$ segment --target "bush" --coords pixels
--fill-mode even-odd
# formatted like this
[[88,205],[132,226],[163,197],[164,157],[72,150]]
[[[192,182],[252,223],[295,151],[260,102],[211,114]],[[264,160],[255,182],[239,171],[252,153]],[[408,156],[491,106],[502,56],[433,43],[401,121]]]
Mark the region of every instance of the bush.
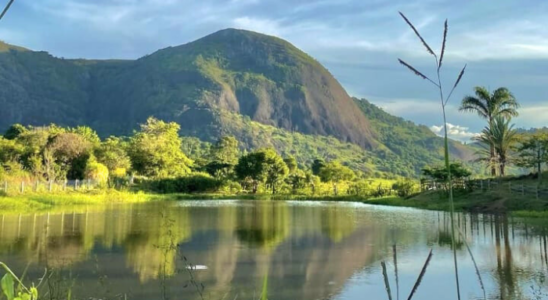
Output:
[[393,184],[392,189],[396,191],[397,195],[404,198],[408,197],[413,194],[417,192],[418,192],[418,187],[417,185],[414,181],[406,179],[405,180],[401,180]]
[[177,178],[167,179],[161,179],[148,182],[148,188],[155,192],[164,193],[214,193],[220,191],[224,187],[225,183],[223,180],[216,179],[205,173],[194,173],[191,175]]
[[100,184],[103,184],[107,182],[109,177],[109,173],[108,168],[104,165],[95,161],[94,161],[87,163],[85,170],[85,177],[86,179],[90,179],[96,181]]

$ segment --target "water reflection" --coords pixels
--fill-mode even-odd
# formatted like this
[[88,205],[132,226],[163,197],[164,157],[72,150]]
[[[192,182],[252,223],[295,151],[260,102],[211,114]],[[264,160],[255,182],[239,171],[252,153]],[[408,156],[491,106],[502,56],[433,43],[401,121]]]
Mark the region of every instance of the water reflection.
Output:
[[[398,244],[398,260],[402,292],[410,289],[430,248],[434,248],[434,257],[416,299],[445,299],[452,288],[450,219],[443,213],[404,209],[381,208],[350,204],[274,202],[243,202],[193,202],[115,206],[93,211],[18,215],[0,215],[0,258],[21,274],[30,262],[27,278],[36,279],[43,274],[44,267],[69,272],[77,279],[72,289],[73,299],[122,295],[131,299],[160,299],[165,298],[200,299],[202,290],[204,299],[361,299],[364,295],[375,299],[386,298],[380,268],[380,260],[392,261],[392,244]],[[459,215],[457,221],[463,233],[457,245],[465,295],[472,300],[482,295],[464,243],[465,239],[474,253],[491,299],[542,299],[546,294],[545,274],[547,265],[546,226],[502,217],[467,215]],[[189,265],[199,265],[197,269],[188,269]]]

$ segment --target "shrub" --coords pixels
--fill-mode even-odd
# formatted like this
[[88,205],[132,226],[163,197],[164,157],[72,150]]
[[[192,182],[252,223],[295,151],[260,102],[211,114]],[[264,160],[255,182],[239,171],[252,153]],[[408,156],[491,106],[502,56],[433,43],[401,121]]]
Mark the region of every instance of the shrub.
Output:
[[418,187],[416,183],[415,182],[411,180],[406,179],[404,180],[400,180],[397,182],[393,184],[392,188],[395,192],[396,190],[397,195],[404,198],[409,196],[417,192],[418,191]]
[[99,184],[103,184],[107,182],[109,177],[109,173],[108,168],[104,165],[95,161],[91,161],[86,165],[85,172],[85,178],[97,181]]
[[164,193],[212,193],[220,191],[224,187],[225,181],[211,177],[208,173],[194,173],[188,176],[168,179],[162,179],[150,181],[148,185],[148,188],[155,192]]

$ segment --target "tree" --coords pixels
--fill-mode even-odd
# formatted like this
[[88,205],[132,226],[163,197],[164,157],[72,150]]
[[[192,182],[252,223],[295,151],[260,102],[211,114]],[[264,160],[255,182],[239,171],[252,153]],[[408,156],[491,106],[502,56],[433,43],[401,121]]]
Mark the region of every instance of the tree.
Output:
[[548,133],[544,132],[539,132],[534,134],[530,135],[523,136],[519,146],[517,150],[519,156],[516,160],[516,165],[526,168],[536,168],[539,182],[541,182],[542,168],[542,164],[548,162]]
[[[92,147],[91,143],[82,136],[75,133],[69,133],[61,133],[50,139],[44,150],[45,160],[49,166],[45,166],[47,170],[57,170],[55,177],[66,177],[70,179],[83,179],[87,161],[91,153]],[[53,173],[48,173],[48,179],[53,179]],[[53,163],[57,164],[58,168],[52,165]]]
[[127,146],[127,142],[117,137],[109,137],[99,145],[95,152],[95,156],[98,162],[106,166],[110,175],[116,177],[121,177],[125,176],[127,172],[131,167],[131,161],[128,155],[126,150]]
[[324,160],[320,159],[315,159],[312,164],[311,168],[313,176],[314,175],[319,176],[320,172],[320,171],[326,164]]
[[288,174],[289,173],[289,169],[282,157],[277,154],[274,149],[269,149],[265,151],[266,155],[266,170],[267,172],[266,183],[270,185],[272,190],[272,194],[276,194],[278,184],[283,181]]
[[[497,89],[491,93],[484,87],[474,87],[475,96],[467,96],[463,99],[459,111],[474,112],[484,119],[488,122],[487,130],[491,130],[496,118],[500,117],[509,119],[518,115],[517,109],[519,108],[519,104],[509,90],[503,87]],[[495,145],[490,143],[490,160],[495,161]],[[491,175],[496,177],[496,168],[492,162],[491,171]]]
[[264,149],[250,153],[241,157],[235,168],[236,174],[239,179],[243,181],[251,181],[253,194],[257,192],[259,183],[263,183],[265,182],[270,185],[272,189],[272,193],[276,193],[276,188],[280,181],[282,181],[287,175],[289,171],[283,159],[272,149]]
[[10,126],[4,135],[4,138],[9,140],[13,140],[20,136],[22,134],[28,131],[28,129],[22,125],[20,124],[15,124],[11,126]]
[[[505,167],[509,162],[512,148],[518,141],[519,137],[516,130],[512,128],[515,126],[510,124],[511,120],[512,119],[501,116],[497,116],[493,120],[490,126],[483,129],[479,137],[474,138],[478,141],[489,147],[489,152],[485,150],[478,153],[483,156],[479,160],[487,161],[491,162],[491,166],[493,167],[493,163],[499,167],[499,176],[505,176]],[[491,157],[492,153],[491,148],[494,148],[494,159]]]
[[109,172],[108,168],[104,165],[98,162],[94,159],[90,159],[90,160],[87,164],[85,170],[85,179],[90,179],[95,181],[99,183],[100,184],[106,184],[109,178]]
[[257,192],[259,183],[264,181],[266,177],[265,166],[265,162],[266,158],[264,152],[253,152],[240,157],[237,166],[236,164],[235,170],[237,177],[243,182],[242,186],[245,186],[247,181],[250,181],[252,186],[252,192],[255,193]]
[[216,161],[220,163],[235,165],[238,163],[238,155],[239,151],[238,146],[238,141],[232,136],[226,136],[221,138],[211,147],[210,154],[211,160]]
[[289,173],[294,173],[298,169],[298,165],[296,160],[294,156],[286,156],[288,157],[284,158],[284,161],[289,170]]
[[[446,166],[441,166],[443,167],[439,167],[429,168],[429,167],[422,169],[422,175],[429,177],[438,182],[448,182],[448,172]],[[467,169],[460,163],[450,163],[450,170],[452,178],[457,179],[462,179],[470,176],[472,173]]]
[[180,128],[178,124],[173,122],[169,123],[150,117],[146,123],[141,125],[141,130],[135,133],[131,139],[128,154],[131,160],[133,169],[140,174],[145,176],[157,178],[165,178],[183,176],[191,172],[192,161],[183,153],[181,145],[182,141],[178,134]]
[[338,192],[337,186],[339,182],[348,180],[352,180],[355,176],[355,173],[349,168],[340,164],[339,162],[330,162],[320,169],[319,176],[323,182],[331,182],[333,186],[334,195],[337,196]]

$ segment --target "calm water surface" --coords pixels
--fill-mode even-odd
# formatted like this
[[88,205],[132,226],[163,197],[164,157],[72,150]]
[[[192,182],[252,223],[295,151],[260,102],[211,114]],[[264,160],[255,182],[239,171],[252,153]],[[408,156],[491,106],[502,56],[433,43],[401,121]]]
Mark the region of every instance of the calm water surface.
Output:
[[[26,280],[37,282],[47,268],[50,280],[42,286],[42,295],[64,298],[70,289],[72,299],[198,299],[255,300],[267,295],[268,299],[387,299],[380,262],[386,261],[389,280],[395,299],[398,290],[395,278],[393,245],[397,245],[398,277],[400,299],[406,299],[431,248],[435,254],[414,299],[455,299],[449,218],[443,213],[401,208],[375,207],[361,204],[306,202],[215,201],[201,202],[188,201],[178,203],[127,205],[96,209],[23,215],[0,215],[0,261],[7,262],[19,275],[27,269]],[[545,226],[503,217],[459,215],[458,220],[465,240],[474,254],[484,281],[489,299],[548,299],[545,280],[547,270]],[[483,294],[464,241],[457,244],[463,299],[481,299]]]

